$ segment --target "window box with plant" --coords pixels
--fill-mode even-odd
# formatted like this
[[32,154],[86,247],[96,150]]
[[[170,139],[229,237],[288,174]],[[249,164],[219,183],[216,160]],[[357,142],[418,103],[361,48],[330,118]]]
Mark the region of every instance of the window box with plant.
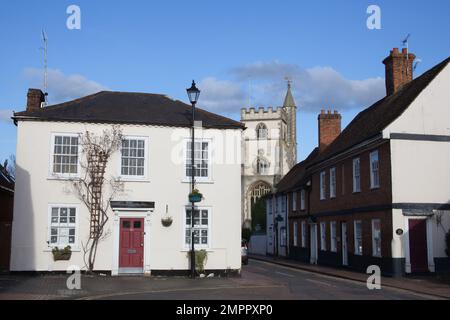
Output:
[[198,189],[194,189],[189,195],[189,202],[195,202],[193,203],[199,202],[203,199],[203,195],[200,193]]
[[64,247],[66,248],[60,249],[57,247],[53,248],[52,251],[54,261],[63,260],[70,260],[72,252],[70,246],[69,246]]

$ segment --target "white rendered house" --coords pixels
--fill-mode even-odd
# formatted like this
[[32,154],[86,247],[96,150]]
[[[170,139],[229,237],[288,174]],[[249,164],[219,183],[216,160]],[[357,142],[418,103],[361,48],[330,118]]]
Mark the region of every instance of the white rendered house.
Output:
[[[124,188],[111,202],[106,238],[100,242],[94,270],[109,271],[113,275],[125,273],[166,274],[186,274],[190,267],[187,255],[190,249],[190,204],[188,197],[190,190],[190,146],[191,106],[162,95],[137,93],[103,92],[54,106],[40,107],[44,96],[40,90],[30,89],[28,93],[27,111],[14,114],[14,120],[17,125],[17,165],[11,260],[11,271],[65,271],[70,265],[84,267],[82,244],[89,238],[89,213],[86,207],[70,189],[69,179],[81,175],[79,137],[87,131],[99,135],[114,124],[120,126],[123,135],[122,148],[114,153],[106,169],[106,176],[123,181]],[[198,109],[195,118],[202,123],[195,128],[196,146],[196,186],[205,198],[198,203],[194,213],[196,249],[205,249],[208,254],[205,269],[217,272],[239,273],[241,266],[241,137],[244,126],[238,122]],[[72,255],[69,261],[54,261],[52,251],[55,246],[61,248],[67,245],[72,247]],[[170,216],[174,222],[168,227],[162,225],[161,219]]]

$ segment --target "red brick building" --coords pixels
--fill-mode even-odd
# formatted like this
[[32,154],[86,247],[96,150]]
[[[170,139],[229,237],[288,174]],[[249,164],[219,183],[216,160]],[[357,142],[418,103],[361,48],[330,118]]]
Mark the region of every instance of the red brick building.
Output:
[[[336,111],[322,111],[318,118],[319,139],[317,148],[313,150],[306,160],[296,165],[278,184],[275,196],[287,195],[289,245],[288,251],[291,258],[315,264],[347,267],[362,271],[371,265],[378,265],[384,275],[400,275],[413,272],[431,272],[450,269],[450,260],[445,254],[443,237],[450,226],[450,186],[445,180],[450,173],[450,118],[442,119],[450,110],[450,106],[445,87],[450,84],[449,58],[414,80],[412,76],[414,55],[404,50],[393,49],[384,62],[386,70],[386,97],[359,113],[341,133],[341,115]],[[425,194],[421,188],[435,188]]]

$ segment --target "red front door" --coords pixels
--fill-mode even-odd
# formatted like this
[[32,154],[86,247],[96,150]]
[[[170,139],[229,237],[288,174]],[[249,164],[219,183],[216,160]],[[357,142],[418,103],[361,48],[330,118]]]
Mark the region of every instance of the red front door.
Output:
[[426,219],[409,219],[409,244],[410,250],[411,272],[428,272],[428,259],[427,242],[426,223]]
[[134,218],[122,218],[120,221],[120,244],[119,267],[122,268],[143,268],[143,264],[144,234],[144,219]]

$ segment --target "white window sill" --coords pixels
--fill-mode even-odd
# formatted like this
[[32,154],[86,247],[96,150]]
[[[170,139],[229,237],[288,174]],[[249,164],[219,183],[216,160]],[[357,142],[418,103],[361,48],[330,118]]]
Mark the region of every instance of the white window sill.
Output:
[[[201,247],[197,247],[196,246],[195,251],[204,250],[207,252],[213,252],[216,250],[209,248]],[[185,248],[180,251],[182,252],[191,252],[191,248],[187,249],[188,248]]]
[[47,177],[47,180],[57,180],[64,181],[75,180],[79,180],[81,178],[80,175],[73,176],[59,175],[52,175]]
[[146,177],[142,177],[136,176],[137,177],[129,176],[121,176],[115,181],[122,182],[150,182],[150,179]]
[[[53,249],[57,247],[60,249],[64,249],[64,246],[53,246],[55,247],[51,247],[43,250],[43,252],[52,252]],[[81,252],[81,249],[78,247],[73,247],[72,249],[71,247],[71,252]]]
[[[214,181],[212,180],[200,180],[196,179],[195,182],[195,184],[214,184]],[[180,182],[185,183],[191,183],[191,179],[184,179]]]

